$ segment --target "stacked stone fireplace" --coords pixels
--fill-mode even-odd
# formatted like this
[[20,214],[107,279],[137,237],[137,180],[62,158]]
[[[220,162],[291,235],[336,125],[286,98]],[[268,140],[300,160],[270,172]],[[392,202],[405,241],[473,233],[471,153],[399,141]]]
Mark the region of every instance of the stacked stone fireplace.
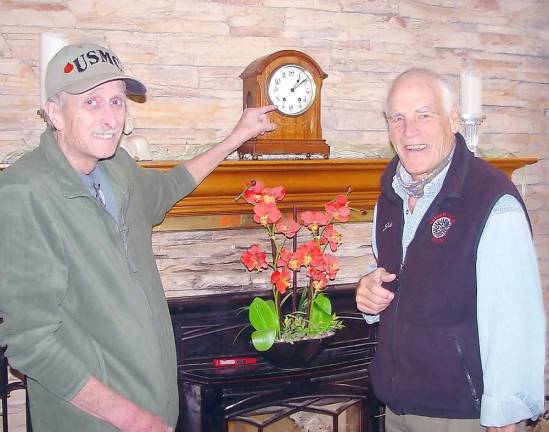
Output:
[[[341,266],[336,285],[328,288],[336,313],[343,316],[346,327],[310,366],[301,370],[282,370],[271,365],[249,346],[246,336],[246,315],[237,313],[254,295],[270,295],[269,273],[248,273],[240,262],[240,254],[255,242],[267,247],[264,230],[255,228],[244,229],[156,232],[153,236],[154,250],[170,307],[178,351],[181,406],[178,430],[198,432],[309,432],[380,431],[379,409],[370,393],[367,370],[375,350],[376,328],[366,325],[354,304],[354,287],[359,277],[366,273],[373,260],[370,244],[371,223],[361,222],[340,225],[344,243],[337,253]],[[250,367],[214,368],[211,361],[216,358],[236,357],[253,357],[258,363]]]

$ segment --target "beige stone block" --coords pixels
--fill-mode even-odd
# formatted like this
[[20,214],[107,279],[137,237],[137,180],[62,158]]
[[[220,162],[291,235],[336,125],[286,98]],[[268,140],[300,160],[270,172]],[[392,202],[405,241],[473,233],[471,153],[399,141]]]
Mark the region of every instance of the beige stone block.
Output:
[[539,115],[529,110],[516,107],[493,107],[485,108],[486,120],[482,125],[483,131],[488,133],[492,132],[503,133],[544,133],[544,126]]
[[12,56],[11,51],[5,37],[3,37],[5,36],[0,34],[0,58],[9,58]]
[[262,4],[264,7],[285,8],[289,11],[294,8],[299,9],[316,10],[338,12],[340,8],[338,2],[331,0],[262,0]]
[[[216,26],[212,23],[223,21],[224,17],[221,6],[202,1],[179,1],[139,2],[139,4],[126,0],[115,3],[101,0],[93,2],[76,2],[74,9],[83,27],[90,28],[107,28],[111,30],[134,30],[140,32],[174,33],[181,32],[211,34],[222,32],[223,26]],[[200,22],[204,27],[200,33]]]
[[39,103],[39,99],[37,95],[30,95],[23,93],[24,94],[4,95],[0,95],[0,130],[5,129],[16,129],[20,128],[27,129],[43,129],[43,121],[36,113]]
[[189,21],[176,17],[161,17],[156,20],[143,20],[138,27],[139,31],[162,33],[194,33],[214,35],[228,35],[230,28],[225,22],[195,21]]
[[544,109],[549,99],[549,89],[543,83],[516,81],[498,80],[487,78],[483,78],[483,104],[490,105],[517,106],[532,109]]
[[331,147],[331,155],[342,153],[346,153],[356,158],[369,157],[375,157],[377,152],[382,149],[389,147],[387,132],[385,130],[379,131],[343,131],[330,129],[324,133],[324,137]]
[[154,151],[154,146],[169,145],[180,148],[187,145],[206,145],[215,141],[216,131],[212,129],[204,129],[198,130],[194,128],[188,129],[182,127],[180,128],[165,128],[137,129],[135,133],[146,136],[151,143]]
[[38,80],[31,65],[22,63],[14,59],[0,59],[0,81],[1,85],[0,90],[0,95],[14,95],[21,94],[36,95],[37,99],[36,105],[38,106],[39,103],[38,98]]
[[223,101],[212,99],[193,99],[189,98],[184,100],[167,97],[155,97],[142,104],[136,104],[132,109],[133,114],[136,119],[144,119],[138,123],[146,128],[157,127],[176,127],[191,128],[196,126],[203,119],[215,119],[223,109]]
[[333,50],[331,53],[330,64],[331,68],[341,71],[374,71],[387,74],[387,80],[394,78],[399,73],[414,65],[411,59],[405,58],[387,53],[364,49],[360,50],[354,51],[351,58],[345,50]]
[[438,2],[431,4],[414,0],[401,0],[399,3],[399,15],[425,21],[453,23],[457,22],[464,23],[488,23],[500,25],[506,25],[506,18],[490,10],[474,9],[469,7],[467,3],[456,1],[442,2]]
[[58,28],[69,27],[73,27],[76,21],[70,10],[64,2],[57,1],[47,2],[22,2],[4,1],[0,3],[0,14],[3,23],[16,23],[19,25],[24,25],[35,26],[39,23],[43,23],[49,26]]
[[347,41],[375,39],[394,41],[400,40],[404,45],[410,37],[408,34],[399,32],[402,28],[386,18],[373,15],[361,14],[338,14],[322,11],[317,11],[311,12],[301,9],[289,10],[285,21],[285,34],[295,37],[306,38],[317,38],[323,40],[328,40],[336,42],[341,41]]
[[[324,81],[323,90],[323,95],[330,99],[336,100],[356,100],[371,105],[373,101],[378,101],[381,108],[381,103],[384,99],[388,88],[387,74],[367,71],[356,71],[336,72],[330,74],[327,80]],[[338,106],[337,102],[333,105]]]
[[[267,54],[263,38],[255,37],[242,37],[238,38],[224,37],[209,37],[198,41],[182,41],[178,43],[177,39],[169,43],[160,43],[158,47],[159,57],[163,63],[172,64],[182,64],[199,66],[222,67],[231,67],[233,66],[244,67],[257,58]],[[180,58],[181,53],[187,60],[183,63]]]
[[242,80],[239,76],[243,72],[244,68],[240,67],[200,67],[198,70],[199,75],[198,77],[199,81],[198,86],[202,89],[220,89],[238,92],[238,93],[242,94]]
[[166,0],[159,0],[154,2],[134,2],[130,0],[120,0],[115,3],[108,0],[96,0],[92,1],[73,1],[69,3],[70,10],[79,21],[85,21],[88,17],[101,18],[103,22],[116,21],[132,21],[130,18],[142,19],[151,16],[156,16],[167,12],[173,10],[173,2]]
[[199,72],[198,68],[190,66],[168,65],[170,66],[156,65],[149,65],[137,64],[132,66],[132,73],[148,86],[151,85],[157,87],[168,87],[168,92],[170,87],[187,87],[194,88],[198,87],[199,79]]
[[262,4],[262,0],[212,0],[212,2],[217,3],[231,5],[237,5],[254,6],[258,6]]
[[332,110],[330,120],[334,122],[334,129],[341,130],[380,130],[385,128],[385,121],[380,111],[373,111],[366,109],[354,111],[351,116],[349,112],[340,110]]
[[534,238],[534,245],[536,249],[537,255],[541,258],[545,258],[549,257],[549,236],[543,235],[536,235]]
[[341,10],[345,13],[358,13],[380,15],[396,15],[398,12],[398,2],[396,2],[385,0],[378,1],[366,0],[340,0]]
[[259,8],[253,8],[233,7],[227,9],[227,16],[231,36],[246,36],[269,37],[283,37],[284,23],[285,16],[282,14],[280,9]]

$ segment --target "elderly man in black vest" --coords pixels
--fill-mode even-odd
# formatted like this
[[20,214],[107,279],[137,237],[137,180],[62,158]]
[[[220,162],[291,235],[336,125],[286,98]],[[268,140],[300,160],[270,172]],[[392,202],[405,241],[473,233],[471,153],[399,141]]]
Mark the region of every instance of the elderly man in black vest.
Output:
[[374,393],[386,406],[386,431],[391,432],[419,432],[518,431],[522,420],[538,416],[543,410],[545,320],[537,262],[526,208],[515,186],[503,173],[472,154],[458,132],[459,109],[450,85],[439,75],[424,69],[410,69],[396,78],[389,90],[386,107],[389,135],[397,154],[385,170],[381,180],[381,191],[374,218],[373,247],[378,267],[359,281],[356,296],[357,306],[370,324],[379,320],[379,345],[370,370]]

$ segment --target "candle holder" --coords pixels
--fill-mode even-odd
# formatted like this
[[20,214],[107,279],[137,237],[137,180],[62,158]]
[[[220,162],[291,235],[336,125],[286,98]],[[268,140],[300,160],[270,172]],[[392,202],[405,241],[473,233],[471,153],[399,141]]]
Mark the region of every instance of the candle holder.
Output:
[[486,118],[485,115],[480,114],[478,115],[464,117],[466,116],[460,117],[460,123],[463,127],[463,133],[466,144],[468,148],[475,156],[479,156],[478,148],[479,142],[479,133],[478,128],[484,120]]

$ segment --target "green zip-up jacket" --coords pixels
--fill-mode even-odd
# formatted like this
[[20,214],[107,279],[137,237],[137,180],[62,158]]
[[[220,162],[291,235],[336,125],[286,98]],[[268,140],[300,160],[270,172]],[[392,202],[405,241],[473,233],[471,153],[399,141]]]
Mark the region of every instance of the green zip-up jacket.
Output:
[[12,367],[27,375],[32,422],[35,432],[114,431],[112,427],[72,406],[69,402],[92,376],[147,410],[162,416],[169,426],[175,427],[178,411],[176,357],[172,325],[151,245],[152,227],[161,222],[168,210],[195,187],[195,181],[182,165],[167,172],[141,168],[120,148],[111,159],[98,162],[110,182],[120,216],[118,222],[92,197],[59,148],[49,127],[42,136],[40,146],[0,173],[0,312],[4,322],[0,326],[0,345],[7,345],[6,355]]

